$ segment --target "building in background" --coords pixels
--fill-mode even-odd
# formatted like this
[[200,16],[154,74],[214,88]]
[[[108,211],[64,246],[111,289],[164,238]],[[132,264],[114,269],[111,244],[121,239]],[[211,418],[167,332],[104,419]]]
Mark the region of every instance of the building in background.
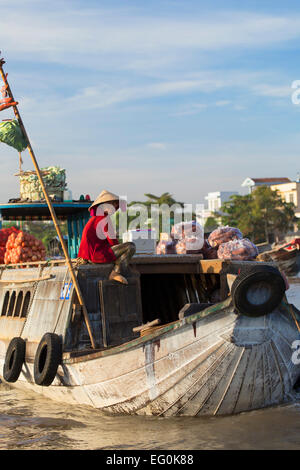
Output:
[[212,217],[216,218],[216,213],[222,214],[220,209],[223,204],[229,200],[232,195],[237,195],[239,192],[229,191],[218,191],[214,192],[209,192],[207,196],[204,197],[207,202],[207,207],[203,207],[203,208],[197,215],[197,221],[203,226],[204,226],[208,218]]
[[271,189],[273,190],[277,190],[278,194],[280,195],[282,200],[288,203],[293,203],[295,207],[295,216],[300,219],[300,182],[298,181],[294,181],[296,182],[291,182],[283,184],[277,184],[271,185]]
[[248,188],[248,192],[251,193],[256,187],[261,186],[267,186],[278,185],[282,184],[291,183],[291,181],[289,178],[285,177],[262,178],[255,178],[247,177],[244,181],[241,186],[245,188]]

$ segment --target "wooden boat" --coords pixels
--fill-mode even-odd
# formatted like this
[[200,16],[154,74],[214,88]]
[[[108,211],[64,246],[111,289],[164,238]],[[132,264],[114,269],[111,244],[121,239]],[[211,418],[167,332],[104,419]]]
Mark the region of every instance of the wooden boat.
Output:
[[5,106],[12,106],[21,129],[28,142],[28,148],[65,256],[65,260],[0,266],[0,376],[13,386],[31,390],[67,404],[85,404],[113,414],[131,414],[169,416],[185,416],[230,414],[282,403],[295,399],[300,372],[295,346],[300,331],[298,310],[287,302],[285,295],[286,284],[274,263],[234,262],[215,260],[202,260],[201,255],[134,256],[127,278],[130,284],[122,285],[108,279],[113,265],[78,265],[71,260],[64,242],[53,206],[46,189],[33,151],[3,69],[4,60],[0,58],[0,73],[4,82],[4,93],[8,93]]
[[[84,404],[115,414],[132,414],[170,416],[220,415],[236,413],[286,402],[295,398],[294,386],[300,374],[300,366],[292,362],[293,343],[299,336],[296,317],[298,311],[288,304],[285,297],[271,313],[257,317],[240,314],[235,309],[232,296],[228,295],[231,276],[235,278],[239,270],[263,263],[207,261],[193,255],[171,256],[138,256],[133,259],[128,287],[106,279],[112,266],[87,265],[77,267],[76,274],[86,301],[96,348],[92,347],[68,269],[64,262],[40,263],[23,269],[2,267],[0,283],[0,371],[4,366],[6,353],[11,339],[15,337],[23,338],[26,345],[26,354],[20,375],[12,385],[37,392],[47,397],[69,404]],[[63,347],[62,359],[50,386],[36,385],[34,371],[39,343],[44,334],[49,332],[60,336]],[[132,330],[151,321],[158,316],[162,322],[158,327],[145,329],[141,335]],[[211,298],[216,298],[216,291],[220,301],[213,303]]]
[[299,271],[299,250],[296,245],[294,246],[291,245],[289,246],[284,245],[274,249],[260,253],[257,259],[264,261],[274,261],[280,270],[284,271],[287,276],[292,275]]

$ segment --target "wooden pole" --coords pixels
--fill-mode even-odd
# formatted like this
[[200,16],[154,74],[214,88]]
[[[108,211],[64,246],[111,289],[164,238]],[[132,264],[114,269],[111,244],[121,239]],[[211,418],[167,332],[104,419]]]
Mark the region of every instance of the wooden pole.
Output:
[[[78,298],[80,304],[82,308],[83,313],[88,332],[91,342],[92,348],[95,349],[96,347],[92,332],[87,310],[84,301],[79,284],[72,265],[65,243],[63,236],[61,232],[55,212],[51,201],[49,197],[40,171],[34,152],[32,148],[24,125],[17,107],[15,104],[13,107],[14,113],[18,121],[24,135],[27,140],[28,144],[27,148],[31,157],[34,166],[41,186],[57,233],[63,250],[64,254],[74,285]],[[7,78],[3,71],[3,59],[0,59],[0,73],[3,81],[6,86],[6,90],[10,98],[14,101],[14,98],[12,92],[8,83]]]

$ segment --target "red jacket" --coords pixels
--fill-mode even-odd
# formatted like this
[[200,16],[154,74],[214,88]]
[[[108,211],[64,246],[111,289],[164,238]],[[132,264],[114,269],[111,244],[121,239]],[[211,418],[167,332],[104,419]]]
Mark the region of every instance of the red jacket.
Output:
[[[110,218],[107,216],[93,216],[88,222],[83,229],[81,243],[79,248],[78,257],[97,263],[112,263],[116,258],[111,248],[111,246],[117,245],[119,243],[117,239],[112,237],[117,235],[115,235]],[[108,233],[108,228],[110,228],[110,237]]]

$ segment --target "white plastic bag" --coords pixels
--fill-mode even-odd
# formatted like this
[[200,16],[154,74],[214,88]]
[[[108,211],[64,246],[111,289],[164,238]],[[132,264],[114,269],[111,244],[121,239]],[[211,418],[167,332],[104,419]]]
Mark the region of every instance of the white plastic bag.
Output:
[[194,221],[188,221],[186,222],[181,222],[173,226],[171,232],[171,238],[179,241],[184,243],[180,243],[180,254],[184,254],[184,244],[185,246],[185,253],[191,253],[200,251],[202,249],[204,242],[204,231],[202,226],[198,222]]

